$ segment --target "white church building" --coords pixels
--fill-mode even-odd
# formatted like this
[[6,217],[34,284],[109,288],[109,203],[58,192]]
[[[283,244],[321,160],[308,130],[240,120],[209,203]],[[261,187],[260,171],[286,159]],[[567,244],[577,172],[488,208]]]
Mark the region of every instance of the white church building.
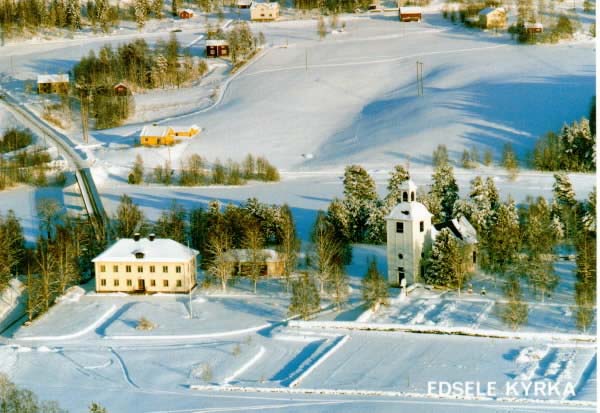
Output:
[[425,271],[423,260],[426,249],[430,248],[438,232],[447,227],[454,236],[470,247],[470,254],[473,266],[476,264],[477,258],[476,246],[477,242],[477,235],[475,230],[465,217],[463,217],[439,224],[432,225],[432,215],[424,204],[416,201],[417,186],[409,179],[400,186],[402,202],[397,205],[386,218],[387,245],[388,283],[395,286],[409,285],[416,282],[421,282]]

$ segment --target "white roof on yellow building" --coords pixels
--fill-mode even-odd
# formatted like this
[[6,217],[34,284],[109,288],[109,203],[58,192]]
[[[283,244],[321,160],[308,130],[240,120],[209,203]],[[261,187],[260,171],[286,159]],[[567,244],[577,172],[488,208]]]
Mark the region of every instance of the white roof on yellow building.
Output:
[[147,238],[141,238],[137,241],[130,238],[125,238],[119,240],[98,256],[91,261],[94,262],[184,262],[189,260],[197,255],[198,251],[190,248],[174,240],[165,238],[156,238],[152,241]]
[[190,130],[194,130],[199,131],[200,129],[197,125],[193,124],[195,125],[185,126],[169,126],[173,131],[175,133],[186,133],[192,131]]
[[147,126],[144,126],[140,134],[142,136],[154,136],[163,137],[167,136],[171,131],[172,134],[172,128],[167,126],[151,125]]
[[267,3],[259,2],[261,3],[255,2],[253,2],[251,6],[251,8],[255,9],[256,8],[262,8],[271,9],[276,10],[274,9],[279,9],[279,3],[275,2]]
[[37,82],[38,84],[43,83],[68,83],[69,81],[69,75],[67,74],[51,74],[47,75],[38,75],[37,78]]
[[500,8],[488,7],[479,12],[478,14],[481,15],[488,15],[494,12],[505,13],[505,9],[504,8]]

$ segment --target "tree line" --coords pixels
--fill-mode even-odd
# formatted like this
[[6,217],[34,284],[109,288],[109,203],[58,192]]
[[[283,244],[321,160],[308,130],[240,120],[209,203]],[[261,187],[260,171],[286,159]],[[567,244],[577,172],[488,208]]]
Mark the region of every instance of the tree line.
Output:
[[193,154],[181,160],[178,176],[172,167],[170,161],[155,166],[150,173],[146,173],[142,157],[138,154],[127,179],[130,184],[157,183],[166,185],[177,184],[184,186],[223,185],[242,185],[251,180],[272,182],[279,181],[280,177],[279,171],[264,156],[254,157],[249,153],[241,163],[229,160],[224,164],[217,158],[211,165],[199,155]]
[[[46,149],[35,145],[31,145],[33,141],[33,135],[30,130],[13,128],[6,131],[0,140],[0,191],[9,188],[18,183],[32,184],[38,186],[46,186],[49,182],[48,176],[51,169],[48,164],[52,160]],[[62,170],[53,175],[56,183],[60,185],[64,184],[66,176]]]
[[116,92],[113,87],[120,82],[125,82],[130,92],[148,89],[179,87],[195,80],[204,75],[208,69],[205,61],[193,57],[188,49],[183,50],[173,32],[168,41],[159,40],[152,49],[144,39],[139,39],[120,45],[115,51],[110,44],[104,45],[97,54],[93,51],[76,64],[73,69],[77,92],[80,97],[83,113],[89,108],[89,115],[95,119],[97,128],[105,128],[117,126],[133,112],[133,100],[130,93],[123,95]]
[[531,157],[531,163],[534,168],[539,170],[550,171],[593,172],[596,170],[596,153],[595,110],[595,96],[590,111],[590,120],[583,118],[579,121],[574,121],[571,125],[566,124],[562,127],[559,133],[549,132],[537,141]]

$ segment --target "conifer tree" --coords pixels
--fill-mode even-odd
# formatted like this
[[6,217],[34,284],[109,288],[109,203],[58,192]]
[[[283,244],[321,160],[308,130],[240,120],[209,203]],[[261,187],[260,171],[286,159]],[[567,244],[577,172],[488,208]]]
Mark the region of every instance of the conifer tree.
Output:
[[519,169],[518,160],[516,155],[513,149],[511,144],[507,143],[504,146],[502,157],[502,165],[509,173],[510,180],[514,180],[518,174]]
[[385,204],[390,208],[394,207],[398,203],[402,202],[402,196],[400,188],[402,184],[410,179],[409,172],[401,165],[396,165],[393,170],[390,174],[390,178],[388,182],[387,189],[388,193],[385,199]]
[[513,330],[517,330],[522,325],[527,322],[528,316],[528,305],[523,299],[519,280],[517,275],[512,274],[506,282],[503,289],[507,302],[501,306],[501,317],[504,322],[510,326]]
[[362,281],[362,297],[369,309],[376,310],[381,305],[389,305],[389,293],[387,283],[379,271],[375,260],[374,258],[369,260],[367,272]]
[[431,195],[439,200],[441,208],[441,213],[436,217],[438,221],[443,221],[451,219],[454,207],[454,203],[458,200],[458,186],[455,179],[452,166],[446,162],[436,168],[432,177],[433,182],[430,192]]
[[451,232],[448,228],[444,228],[438,234],[433,244],[426,268],[425,277],[426,282],[438,286],[450,287],[454,284],[456,277],[454,261],[459,254],[459,246]]
[[309,317],[320,309],[320,297],[314,282],[306,273],[292,283],[292,295],[289,308],[289,313],[292,315],[298,314],[302,319],[307,320]]

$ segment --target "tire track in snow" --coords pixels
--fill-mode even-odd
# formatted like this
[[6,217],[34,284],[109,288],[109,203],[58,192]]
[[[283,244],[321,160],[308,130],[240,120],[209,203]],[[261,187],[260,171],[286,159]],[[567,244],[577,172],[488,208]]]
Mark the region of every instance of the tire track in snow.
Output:
[[115,356],[120,366],[125,380],[130,386],[134,388],[139,389],[139,386],[133,382],[130,376],[127,368],[121,356],[111,347],[109,349],[111,353]]
[[265,348],[261,345],[259,352],[251,359],[231,375],[223,380],[223,385],[227,385],[237,378],[239,376],[245,372],[261,358],[265,353]]

